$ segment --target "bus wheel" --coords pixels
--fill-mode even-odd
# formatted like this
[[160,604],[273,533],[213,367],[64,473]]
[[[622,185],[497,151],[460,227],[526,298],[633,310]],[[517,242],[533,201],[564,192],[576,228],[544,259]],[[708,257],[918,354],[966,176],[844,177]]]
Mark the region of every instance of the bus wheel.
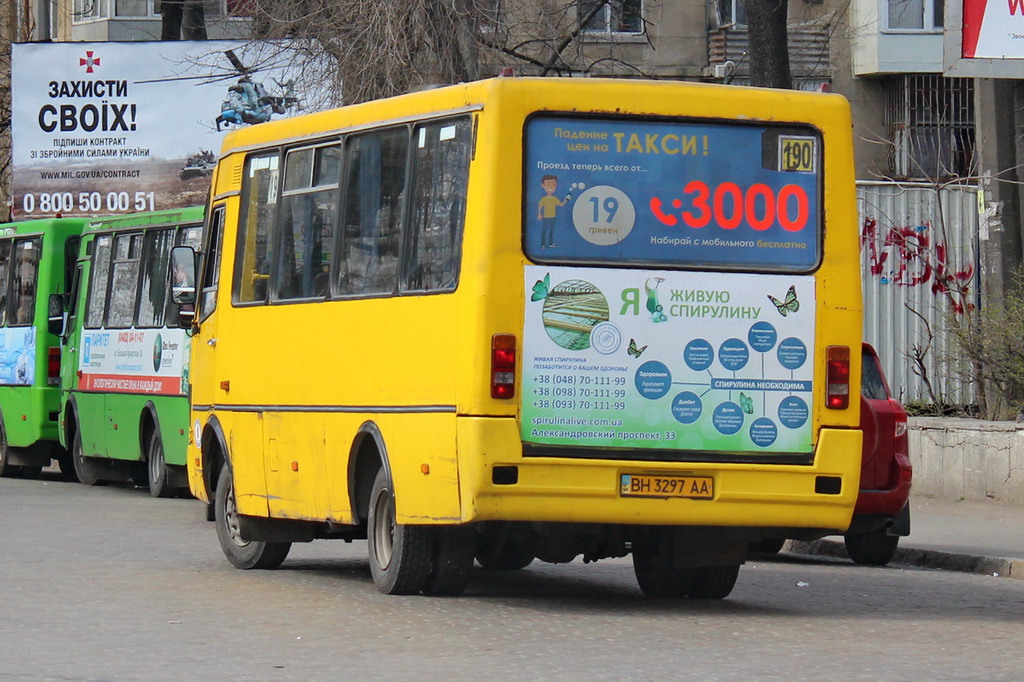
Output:
[[870,531],[861,533],[848,533],[844,535],[844,542],[850,558],[857,564],[882,566],[889,564],[897,549],[899,541],[899,536],[889,535],[885,527],[880,527]]
[[78,480],[74,465],[73,454],[64,450],[57,459],[61,475],[61,480],[68,482],[75,482]]
[[404,525],[396,523],[395,500],[386,471],[381,467],[372,486],[368,518],[368,550],[371,573],[378,590],[385,594],[417,594],[425,588],[432,568],[434,529],[427,526]]
[[1,421],[0,423],[0,477],[13,478],[17,477],[21,472],[21,467],[8,463],[8,444],[6,438],[6,431]]
[[633,561],[634,571],[639,587],[645,596],[653,598],[683,598],[689,596],[696,577],[695,569],[689,568],[680,568],[673,565],[673,545],[670,533],[656,528],[648,537],[635,544],[633,551]]
[[424,594],[435,596],[454,596],[462,593],[469,581],[474,559],[474,530],[465,526],[453,525],[434,527],[435,533],[434,543],[433,564],[430,575],[423,590]]
[[513,533],[508,524],[490,524],[478,536],[475,553],[476,561],[484,568],[488,570],[520,570],[530,565],[536,558],[525,540]]
[[250,541],[242,538],[240,531],[232,477],[229,466],[225,464],[221,469],[215,495],[215,522],[218,539],[224,554],[235,567],[242,569],[271,569],[279,567],[290,551],[291,543],[279,542]]
[[696,599],[722,599],[728,596],[733,589],[738,577],[740,565],[725,565],[721,566],[702,567],[693,569],[694,579],[687,596]]
[[94,471],[95,467],[84,454],[80,431],[77,431],[73,442],[72,455],[74,470],[78,480],[80,483],[91,486],[99,484],[99,480]]
[[147,472],[148,484],[151,495],[158,498],[166,498],[174,496],[177,491],[170,485],[161,438],[158,430],[154,428],[148,441],[147,448]]

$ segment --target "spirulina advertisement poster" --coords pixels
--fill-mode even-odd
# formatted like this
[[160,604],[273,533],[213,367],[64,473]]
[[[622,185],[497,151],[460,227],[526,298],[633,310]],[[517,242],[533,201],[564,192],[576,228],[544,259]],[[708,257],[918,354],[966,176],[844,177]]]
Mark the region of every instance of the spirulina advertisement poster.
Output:
[[558,446],[666,449],[729,453],[806,453],[811,451],[814,365],[815,291],[813,276],[545,266],[526,267],[522,391],[522,437],[525,442]]

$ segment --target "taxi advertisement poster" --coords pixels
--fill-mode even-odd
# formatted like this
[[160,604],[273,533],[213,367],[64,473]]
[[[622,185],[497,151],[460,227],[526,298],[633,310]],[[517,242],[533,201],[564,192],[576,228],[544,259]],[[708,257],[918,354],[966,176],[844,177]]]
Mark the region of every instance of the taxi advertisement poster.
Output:
[[524,249],[537,264],[526,267],[521,432],[525,442],[550,445],[716,451],[726,453],[806,453],[811,451],[815,313],[815,282],[811,272],[819,259],[820,140],[812,130],[778,129],[764,126],[552,118],[534,118],[527,127]]
[[[166,42],[28,43],[12,45],[12,158],[13,220],[50,217],[58,213],[65,217],[86,217],[178,208],[204,203],[216,157],[229,126],[216,124],[223,106],[242,79],[225,55],[229,49],[245,64],[256,63],[260,46],[231,41],[170,41]],[[283,69],[263,68],[251,80],[265,82],[273,89],[289,79]]]

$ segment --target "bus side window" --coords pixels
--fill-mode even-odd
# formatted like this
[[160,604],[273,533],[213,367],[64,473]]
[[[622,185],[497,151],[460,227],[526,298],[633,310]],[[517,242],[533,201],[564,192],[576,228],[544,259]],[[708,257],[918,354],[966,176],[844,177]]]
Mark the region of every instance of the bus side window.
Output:
[[168,266],[174,238],[174,228],[150,230],[145,234],[141,278],[141,292],[139,298],[137,314],[137,327],[159,327],[163,325],[168,302]]
[[349,137],[345,149],[347,171],[341,241],[335,292],[341,295],[390,294],[396,291],[406,173],[408,130],[403,127]]
[[340,158],[338,145],[291,150],[286,156],[280,230],[280,261],[275,273],[274,294],[276,299],[299,299],[325,296],[327,292],[337,202]]
[[142,233],[120,234],[115,237],[110,290],[110,303],[107,311],[106,326],[110,328],[127,328],[131,326],[134,316],[141,258]]
[[455,288],[457,278],[466,203],[471,137],[471,126],[468,117],[420,125],[414,132],[411,217],[408,238],[407,259],[404,270],[403,291],[451,290]]
[[4,240],[0,242],[0,326],[5,326],[7,322],[7,306],[9,299],[8,293],[10,266],[11,240]]
[[84,327],[93,329],[100,328],[103,323],[107,298],[108,279],[110,270],[110,262],[112,247],[112,238],[108,234],[95,237],[92,250],[93,254]]
[[270,153],[247,158],[241,198],[241,214],[234,280],[234,295],[237,302],[265,302],[267,298],[267,287],[273,255],[272,229],[277,217],[279,162],[279,153]]
[[14,247],[14,258],[12,272],[10,326],[24,326],[29,325],[33,322],[38,269],[39,250],[40,241],[36,239],[16,241]]

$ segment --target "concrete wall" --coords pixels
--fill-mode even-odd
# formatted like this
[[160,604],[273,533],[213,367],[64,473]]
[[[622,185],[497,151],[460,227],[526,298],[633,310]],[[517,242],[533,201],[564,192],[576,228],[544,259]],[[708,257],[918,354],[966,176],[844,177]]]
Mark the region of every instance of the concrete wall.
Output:
[[913,469],[913,494],[931,496],[952,501],[993,499],[1004,503],[1024,505],[1024,423],[929,417],[910,418],[909,445]]

